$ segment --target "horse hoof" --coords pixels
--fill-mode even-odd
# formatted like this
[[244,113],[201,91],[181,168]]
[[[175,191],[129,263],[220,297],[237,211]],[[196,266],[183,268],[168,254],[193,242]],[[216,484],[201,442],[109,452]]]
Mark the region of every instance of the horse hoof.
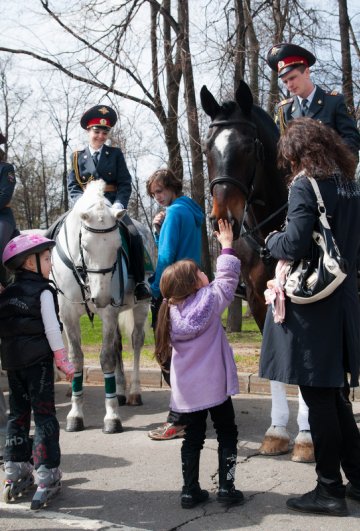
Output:
[[315,462],[314,448],[310,431],[301,431],[296,437],[291,459],[291,460],[295,462],[306,463],[311,463]]
[[120,433],[124,430],[123,429],[120,419],[112,419],[104,421],[103,433],[106,434],[111,434]]
[[140,394],[130,394],[126,403],[127,405],[134,406],[139,406],[143,405],[142,398]]
[[118,405],[121,406],[126,405],[126,396],[124,395],[117,395]]
[[271,426],[267,431],[265,435],[264,439],[259,449],[259,454],[267,456],[274,456],[281,455],[285,454],[289,452],[290,437],[286,429],[282,427]]
[[84,423],[82,418],[78,417],[71,417],[67,419],[67,421],[65,429],[66,432],[74,432],[83,431],[84,429]]

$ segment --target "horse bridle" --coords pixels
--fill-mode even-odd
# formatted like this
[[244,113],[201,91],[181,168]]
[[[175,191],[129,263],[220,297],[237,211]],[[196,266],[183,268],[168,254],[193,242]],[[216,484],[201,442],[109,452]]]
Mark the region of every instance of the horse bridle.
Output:
[[[72,271],[76,281],[80,288],[83,301],[82,302],[85,306],[87,314],[92,323],[95,314],[90,309],[87,302],[90,300],[89,291],[89,286],[85,283],[89,273],[101,274],[112,273],[116,270],[116,259],[112,267],[97,269],[91,269],[87,268],[84,257],[81,242],[82,235],[81,230],[82,228],[92,233],[103,234],[112,232],[120,227],[116,222],[113,226],[103,229],[96,229],[81,222],[79,233],[79,247],[82,266],[76,266],[74,260],[71,256],[69,249],[68,236],[67,227],[65,218],[64,227],[65,239],[68,253],[67,255],[57,238],[56,245],[56,249],[63,263]],[[57,286],[58,291],[64,295],[61,289]]]
[[254,141],[256,156],[256,163],[248,186],[229,176],[223,176],[215,177],[210,183],[210,191],[213,196],[214,185],[223,184],[230,184],[235,186],[241,191],[245,198],[244,214],[242,220],[240,231],[240,237],[247,240],[251,248],[257,252],[265,262],[266,258],[264,251],[264,243],[259,241],[258,233],[259,229],[280,213],[287,208],[287,202],[276,211],[259,223],[255,224],[251,229],[246,221],[248,215],[249,207],[257,201],[253,199],[254,189],[254,185],[257,173],[258,163],[263,162],[264,156],[263,144],[257,136],[257,126],[253,123],[238,119],[234,120],[220,120],[211,122],[209,128],[217,126],[225,126],[241,124],[252,127],[255,131]]

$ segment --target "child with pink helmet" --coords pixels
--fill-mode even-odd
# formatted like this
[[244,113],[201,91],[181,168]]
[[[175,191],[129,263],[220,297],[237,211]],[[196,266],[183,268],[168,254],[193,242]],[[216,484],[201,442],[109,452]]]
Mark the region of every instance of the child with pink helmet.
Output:
[[[31,504],[31,509],[40,509],[60,488],[61,471],[60,467],[59,424],[56,417],[54,391],[54,374],[53,361],[71,382],[75,369],[68,359],[61,335],[61,325],[58,314],[58,306],[56,292],[49,279],[51,268],[51,250],[56,243],[38,234],[23,234],[14,238],[6,245],[3,255],[3,265],[15,274],[13,280],[0,295],[0,328],[2,368],[7,371],[9,386],[9,413],[4,454],[5,481],[3,497],[6,502],[13,500],[34,483],[33,464],[36,470],[38,486]],[[31,414],[33,410],[35,427],[34,440],[29,437]]]

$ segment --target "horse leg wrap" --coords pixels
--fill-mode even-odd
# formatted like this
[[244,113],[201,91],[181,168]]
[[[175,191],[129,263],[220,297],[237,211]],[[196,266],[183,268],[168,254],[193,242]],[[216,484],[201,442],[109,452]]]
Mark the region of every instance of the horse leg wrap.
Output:
[[83,392],[83,373],[82,371],[80,372],[76,372],[73,379],[72,384],[72,392],[73,396],[82,396]]
[[104,373],[105,387],[105,392],[106,398],[112,398],[116,397],[116,385],[115,374],[116,373],[113,372],[109,373]]

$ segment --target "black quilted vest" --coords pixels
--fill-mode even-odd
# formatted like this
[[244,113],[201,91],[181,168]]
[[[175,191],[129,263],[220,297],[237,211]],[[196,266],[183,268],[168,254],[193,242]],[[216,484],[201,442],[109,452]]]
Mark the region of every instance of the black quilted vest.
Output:
[[6,288],[0,296],[0,327],[1,349],[1,360],[2,368],[6,370],[13,370],[22,369],[35,364],[41,361],[52,360],[53,354],[46,336],[41,314],[40,296],[43,290],[47,289],[51,291],[53,295],[57,316],[58,310],[56,292],[47,279],[36,273],[28,271],[22,271],[17,274],[14,282]]

